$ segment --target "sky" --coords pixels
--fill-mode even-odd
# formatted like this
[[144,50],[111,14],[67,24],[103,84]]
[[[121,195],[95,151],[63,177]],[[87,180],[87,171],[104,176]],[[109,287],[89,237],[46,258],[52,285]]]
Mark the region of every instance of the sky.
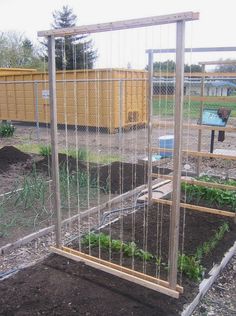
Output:
[[[195,11],[200,13],[200,17],[199,21],[188,23],[186,38],[186,46],[197,47],[226,46],[236,46],[236,37],[234,33],[236,26],[235,11],[236,13],[236,4],[235,0],[226,0],[222,1],[210,0],[167,0],[163,1],[155,0],[101,0],[97,1],[73,0],[0,0],[0,31],[7,31],[12,30],[24,33],[28,37],[34,42],[37,43],[37,31],[42,30],[50,29],[52,21],[52,11],[61,9],[63,5],[68,5],[73,8],[74,12],[78,18],[78,25],[85,25],[127,19],[168,14],[189,11]],[[120,32],[113,35],[110,34],[98,35],[92,37],[99,54],[98,66],[104,66],[110,64],[124,67],[128,62],[134,67],[143,67],[145,56],[145,49],[151,47],[164,48],[173,46],[175,36],[175,32],[172,26],[166,28],[162,27],[162,34],[155,29],[148,33],[144,30],[137,30],[124,33]],[[210,54],[192,54],[191,57],[185,57],[189,61],[216,60],[221,57],[224,58],[234,58],[234,53],[228,53],[220,56],[218,52]],[[172,56],[162,56],[161,58],[165,59]],[[120,49],[121,44],[124,49]]]

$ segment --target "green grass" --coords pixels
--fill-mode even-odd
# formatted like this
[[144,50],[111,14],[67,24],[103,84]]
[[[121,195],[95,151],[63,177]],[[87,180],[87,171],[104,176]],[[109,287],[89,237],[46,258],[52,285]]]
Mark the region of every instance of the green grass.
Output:
[[[99,154],[86,149],[87,148],[79,148],[78,152],[73,148],[69,148],[67,152],[67,150],[59,150],[60,153],[67,154],[72,157],[79,160],[80,161],[87,161],[91,163],[106,164],[108,164],[116,161],[120,161],[121,159],[119,155],[113,154],[109,155],[109,154]],[[15,147],[24,152],[29,153],[39,154],[43,156],[47,156],[50,152],[51,155],[51,146],[49,145],[35,144],[22,144],[20,145],[16,145]]]
[[[161,99],[163,100],[154,100],[153,103],[153,114],[155,115],[159,115],[169,117],[173,117],[174,113],[174,109],[173,107],[174,101],[172,100],[165,100]],[[188,102],[184,102],[184,104],[183,113],[185,118],[198,119],[200,115],[200,105],[201,103],[197,101],[190,101],[190,103]],[[206,102],[208,103],[204,103],[204,108],[218,109],[220,107],[226,107],[232,110],[231,113],[230,117],[236,117],[236,108],[235,104],[228,102],[230,103],[226,103]]]
[[120,161],[120,157],[121,156],[112,154],[112,155],[96,153],[86,149],[87,148],[80,148],[77,153],[76,150],[71,148],[69,148],[68,151],[63,151],[63,153],[67,154],[72,157],[81,161],[87,161],[92,163],[105,164],[111,163],[116,161]]

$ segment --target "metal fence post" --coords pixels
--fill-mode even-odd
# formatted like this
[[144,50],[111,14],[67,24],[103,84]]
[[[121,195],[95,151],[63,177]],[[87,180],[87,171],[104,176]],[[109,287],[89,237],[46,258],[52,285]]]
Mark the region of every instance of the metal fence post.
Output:
[[122,141],[122,137],[123,121],[123,81],[121,80],[119,80],[119,146],[121,149]]
[[40,141],[40,135],[39,120],[39,116],[38,99],[38,81],[34,81],[34,88],[35,104],[35,112],[36,126],[36,130],[37,140]]
[[148,205],[152,205],[152,125],[153,105],[153,51],[149,51],[148,54],[148,70],[149,76],[148,81],[149,85],[148,98]]

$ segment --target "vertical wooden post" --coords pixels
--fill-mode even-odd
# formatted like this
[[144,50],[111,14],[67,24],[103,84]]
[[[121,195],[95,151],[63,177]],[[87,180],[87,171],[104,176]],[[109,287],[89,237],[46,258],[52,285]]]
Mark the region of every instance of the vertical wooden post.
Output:
[[152,205],[152,125],[153,105],[153,52],[149,50],[148,55],[148,67],[149,75],[148,82],[149,86],[148,93],[148,174],[147,172],[148,180],[148,205]]
[[[204,96],[204,92],[205,76],[205,66],[206,65],[202,64],[202,70],[201,87],[201,94],[202,98]],[[199,129],[198,134],[198,145],[197,149],[199,153],[201,151],[202,143],[202,131],[203,130]],[[201,170],[200,172],[201,167],[202,157],[198,157],[197,162],[197,169],[196,171],[198,178],[200,175]],[[204,102],[202,101],[201,100],[200,107],[200,115],[199,120],[200,120],[199,124],[201,124],[202,120],[203,106]]]
[[55,55],[55,38],[52,36],[48,36],[48,63],[49,83],[50,105],[50,120],[51,138],[52,160],[52,176],[53,198],[53,206],[56,213],[56,245],[58,248],[61,247],[61,211],[60,188],[59,172],[58,149],[58,144],[57,121],[57,111],[56,88],[56,78]]
[[169,250],[169,282],[172,289],[176,288],[177,280],[177,272],[179,237],[180,204],[181,186],[181,179],[182,157],[182,140],[183,118],[183,101],[184,79],[184,54],[185,46],[184,48],[185,38],[185,21],[177,22],[176,39],[176,80],[175,103],[174,130],[174,144],[173,173],[173,186],[172,207],[170,215]]

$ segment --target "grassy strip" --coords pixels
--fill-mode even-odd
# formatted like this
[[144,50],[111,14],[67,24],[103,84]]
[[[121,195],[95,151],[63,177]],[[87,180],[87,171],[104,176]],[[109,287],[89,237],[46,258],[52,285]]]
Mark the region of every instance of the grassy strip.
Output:
[[[68,151],[64,150],[60,150],[59,152],[62,153],[79,160],[80,161],[87,161],[91,163],[107,164],[110,163],[121,160],[119,155],[98,154],[88,150],[85,148],[80,148],[77,152],[74,148],[69,148]],[[45,157],[51,155],[51,145],[29,144],[24,144],[22,145],[18,145],[15,147],[24,152],[31,153],[39,154]]]
[[[155,262],[155,264],[159,266],[162,265],[165,269],[169,269],[166,263],[161,262],[161,259],[149,252],[139,248],[137,246],[134,242],[124,242],[115,239],[111,239],[109,235],[102,233],[90,233],[85,235],[82,241],[83,245],[91,248],[100,247],[107,250],[110,249],[115,252],[122,252],[127,257],[135,257],[142,260],[146,262]],[[200,281],[204,274],[204,268],[201,263],[204,256],[209,255],[223,238],[225,233],[229,231],[229,225],[225,221],[218,229],[213,237],[208,241],[204,242],[202,246],[198,247],[194,255],[179,254],[178,259],[178,267],[179,271],[185,274],[189,278],[195,281]]]
[[[174,113],[174,101],[169,99],[165,100],[163,99],[159,100],[157,99],[153,101],[153,114],[156,115],[160,115],[166,117],[173,117]],[[190,96],[190,101],[185,101],[183,107],[183,113],[184,117],[190,118],[193,119],[198,119],[200,116],[200,110],[201,102],[197,101],[192,101]],[[229,103],[211,102],[204,103],[204,108],[218,109],[220,107],[226,107],[230,109],[231,109],[231,117],[236,117],[236,112],[234,104],[229,100]]]

